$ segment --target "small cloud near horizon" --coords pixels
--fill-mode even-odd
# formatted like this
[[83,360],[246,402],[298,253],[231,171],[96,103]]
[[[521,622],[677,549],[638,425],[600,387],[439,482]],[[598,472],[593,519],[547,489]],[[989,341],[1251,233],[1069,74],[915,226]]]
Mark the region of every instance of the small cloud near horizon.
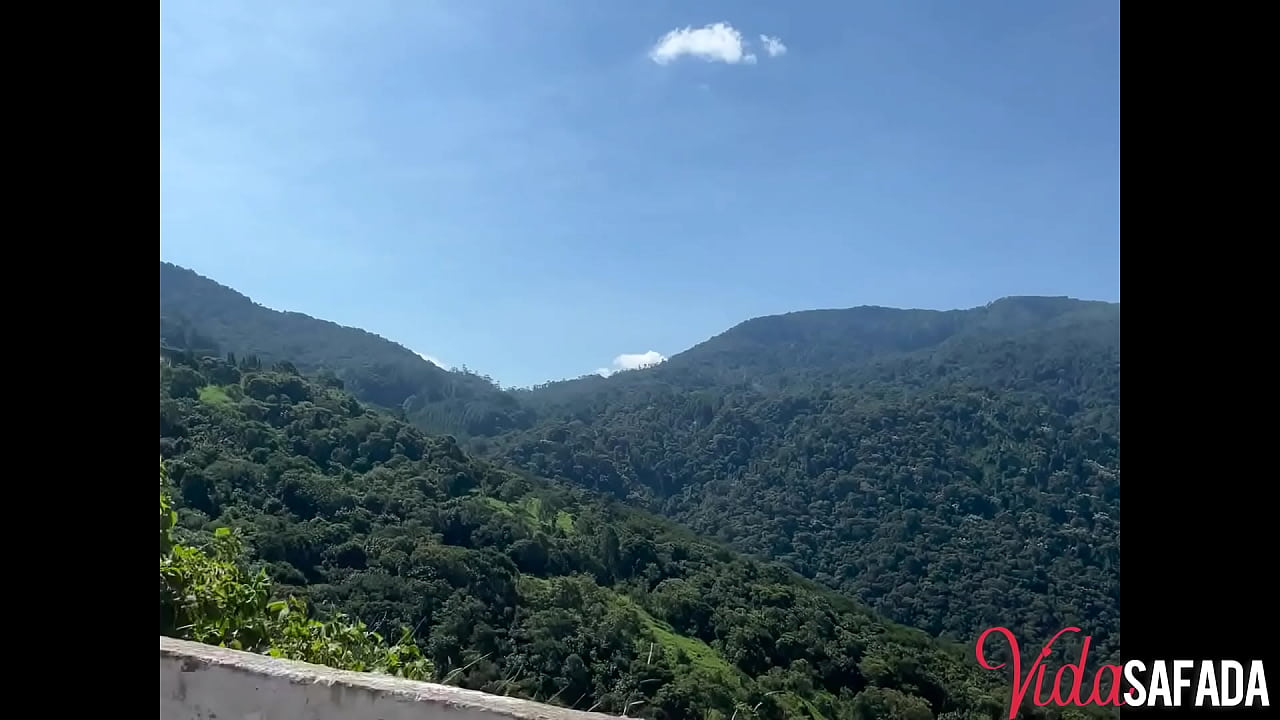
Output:
[[[748,51],[748,44],[739,31],[726,22],[719,22],[699,28],[689,26],[672,30],[661,37],[649,53],[649,57],[658,65],[666,65],[684,56],[694,57],[709,62],[722,62],[728,64],[755,64],[758,56]],[[786,48],[778,37],[759,35],[769,57],[776,57],[786,52]]]
[[415,352],[419,357],[428,362],[433,364],[442,369],[448,370],[449,366],[442,361],[430,355],[419,352]]
[[614,358],[611,368],[598,368],[596,373],[603,377],[607,377],[617,372],[640,369],[657,365],[667,360],[666,356],[652,350],[642,353],[624,353]]

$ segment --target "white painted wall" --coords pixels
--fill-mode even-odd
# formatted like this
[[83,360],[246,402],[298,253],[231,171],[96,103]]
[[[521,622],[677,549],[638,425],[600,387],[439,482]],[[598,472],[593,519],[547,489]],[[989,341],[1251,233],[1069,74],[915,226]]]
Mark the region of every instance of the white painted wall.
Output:
[[498,720],[505,717],[526,720],[600,720],[612,716],[576,711],[446,686],[366,673],[349,672],[163,637],[160,641],[160,720]]

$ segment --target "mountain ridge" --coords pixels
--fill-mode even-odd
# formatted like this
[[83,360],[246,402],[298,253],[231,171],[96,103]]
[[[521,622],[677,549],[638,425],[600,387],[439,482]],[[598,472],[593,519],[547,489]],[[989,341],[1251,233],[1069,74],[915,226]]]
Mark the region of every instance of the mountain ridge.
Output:
[[333,373],[358,398],[432,433],[457,435],[460,447],[499,465],[641,508],[747,555],[778,561],[801,576],[930,635],[964,642],[991,625],[1008,626],[1020,637],[1047,637],[1068,625],[1091,628],[1096,655],[1114,660],[1119,654],[1119,304],[1050,296],[1013,296],[964,310],[906,310],[876,306],[802,311],[749,319],[650,368],[506,391],[476,376],[444,371],[369,333],[245,306],[240,299],[225,318],[216,305],[225,300],[216,283],[200,285],[209,296],[184,296],[177,285],[162,293],[162,316],[189,318],[188,333],[213,338],[214,355],[262,351],[303,368]]
[[[697,351],[716,340],[757,326],[814,317],[833,316],[848,318],[869,313],[937,317],[971,313],[1014,305],[1063,303],[1073,305],[1075,310],[1095,307],[1114,308],[1118,315],[1119,302],[1083,299],[1066,296],[1015,295],[1001,297],[979,306],[950,309],[901,308],[875,304],[795,310],[752,317],[744,320],[691,346],[669,356],[665,362],[634,370],[615,373],[614,377],[650,370]],[[272,308],[233,288],[189,268],[161,260],[162,335],[167,329],[171,334],[177,329],[172,326],[184,320],[180,311],[177,317],[166,317],[164,311],[166,297],[173,300],[175,292],[166,293],[166,286],[172,288],[174,280],[182,280],[182,292],[188,292],[202,284],[208,285],[202,291],[226,295],[237,310],[250,309],[265,314],[324,326],[333,331],[355,333],[365,337],[368,341],[386,343],[402,354],[405,361],[417,361],[443,372],[455,372],[428,360],[420,354],[394,339],[365,330],[357,326],[344,325],[299,311]],[[549,380],[532,386],[504,388],[508,390],[525,391],[542,385],[571,382],[596,376],[590,372],[580,376]],[[239,352],[251,352],[269,359],[277,359],[275,355],[289,355],[278,351],[242,348]],[[490,384],[503,388],[490,379]]]
[[425,429],[489,435],[531,425],[532,419],[491,378],[464,371],[447,370],[428,361],[405,346],[359,328],[345,326],[298,312],[273,310],[228,287],[186,268],[161,262],[161,341],[185,349],[203,343],[211,354],[253,355],[269,362],[287,361],[308,372],[330,371],[343,380],[359,398],[380,407],[404,413]]
[[245,294],[210,277],[202,275],[191,269],[171,263],[161,261],[161,296],[164,303],[166,273],[171,280],[183,275],[195,278],[199,282],[208,283],[220,292],[225,293],[235,302],[250,306],[254,309],[293,318],[319,323],[338,330],[352,331],[367,336],[372,339],[393,345],[427,363],[442,370],[449,370],[431,361],[406,346],[392,339],[364,329],[357,326],[343,325],[339,323],[298,311],[273,308],[257,301]]

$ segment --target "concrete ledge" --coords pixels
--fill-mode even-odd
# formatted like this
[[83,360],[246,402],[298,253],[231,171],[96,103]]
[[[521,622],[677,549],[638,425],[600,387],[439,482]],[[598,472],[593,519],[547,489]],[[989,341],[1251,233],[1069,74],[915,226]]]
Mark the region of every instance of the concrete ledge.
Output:
[[577,711],[437,684],[412,681],[377,674],[351,672],[169,638],[160,637],[160,712],[162,720],[440,720],[496,720],[503,717],[525,720],[600,720],[614,716]]

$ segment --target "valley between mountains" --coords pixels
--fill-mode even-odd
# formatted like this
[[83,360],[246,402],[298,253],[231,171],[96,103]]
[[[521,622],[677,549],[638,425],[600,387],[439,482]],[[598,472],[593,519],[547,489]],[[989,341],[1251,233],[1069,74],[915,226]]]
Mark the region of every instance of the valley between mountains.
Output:
[[[161,262],[160,421],[163,567],[167,531],[185,547],[210,547],[230,529],[238,544],[224,559],[265,578],[261,591],[304,598],[315,619],[348,617],[420,654],[428,679],[572,707],[647,718],[1005,718],[1010,678],[974,663],[973,642],[984,629],[1001,625],[1036,647],[1070,624],[1091,634],[1090,663],[1117,662],[1120,650],[1119,304],[1046,297],[1011,297],[976,308],[943,312],[869,307],[799,312],[748,320],[654,367],[511,390],[473,373],[442,369],[388,339],[300,314],[273,310],[192,271]],[[1030,708],[1023,717],[1096,716],[1103,708]],[[1057,663],[1079,659],[1078,647],[1063,639]],[[166,501],[176,513],[171,532],[165,530]]]

